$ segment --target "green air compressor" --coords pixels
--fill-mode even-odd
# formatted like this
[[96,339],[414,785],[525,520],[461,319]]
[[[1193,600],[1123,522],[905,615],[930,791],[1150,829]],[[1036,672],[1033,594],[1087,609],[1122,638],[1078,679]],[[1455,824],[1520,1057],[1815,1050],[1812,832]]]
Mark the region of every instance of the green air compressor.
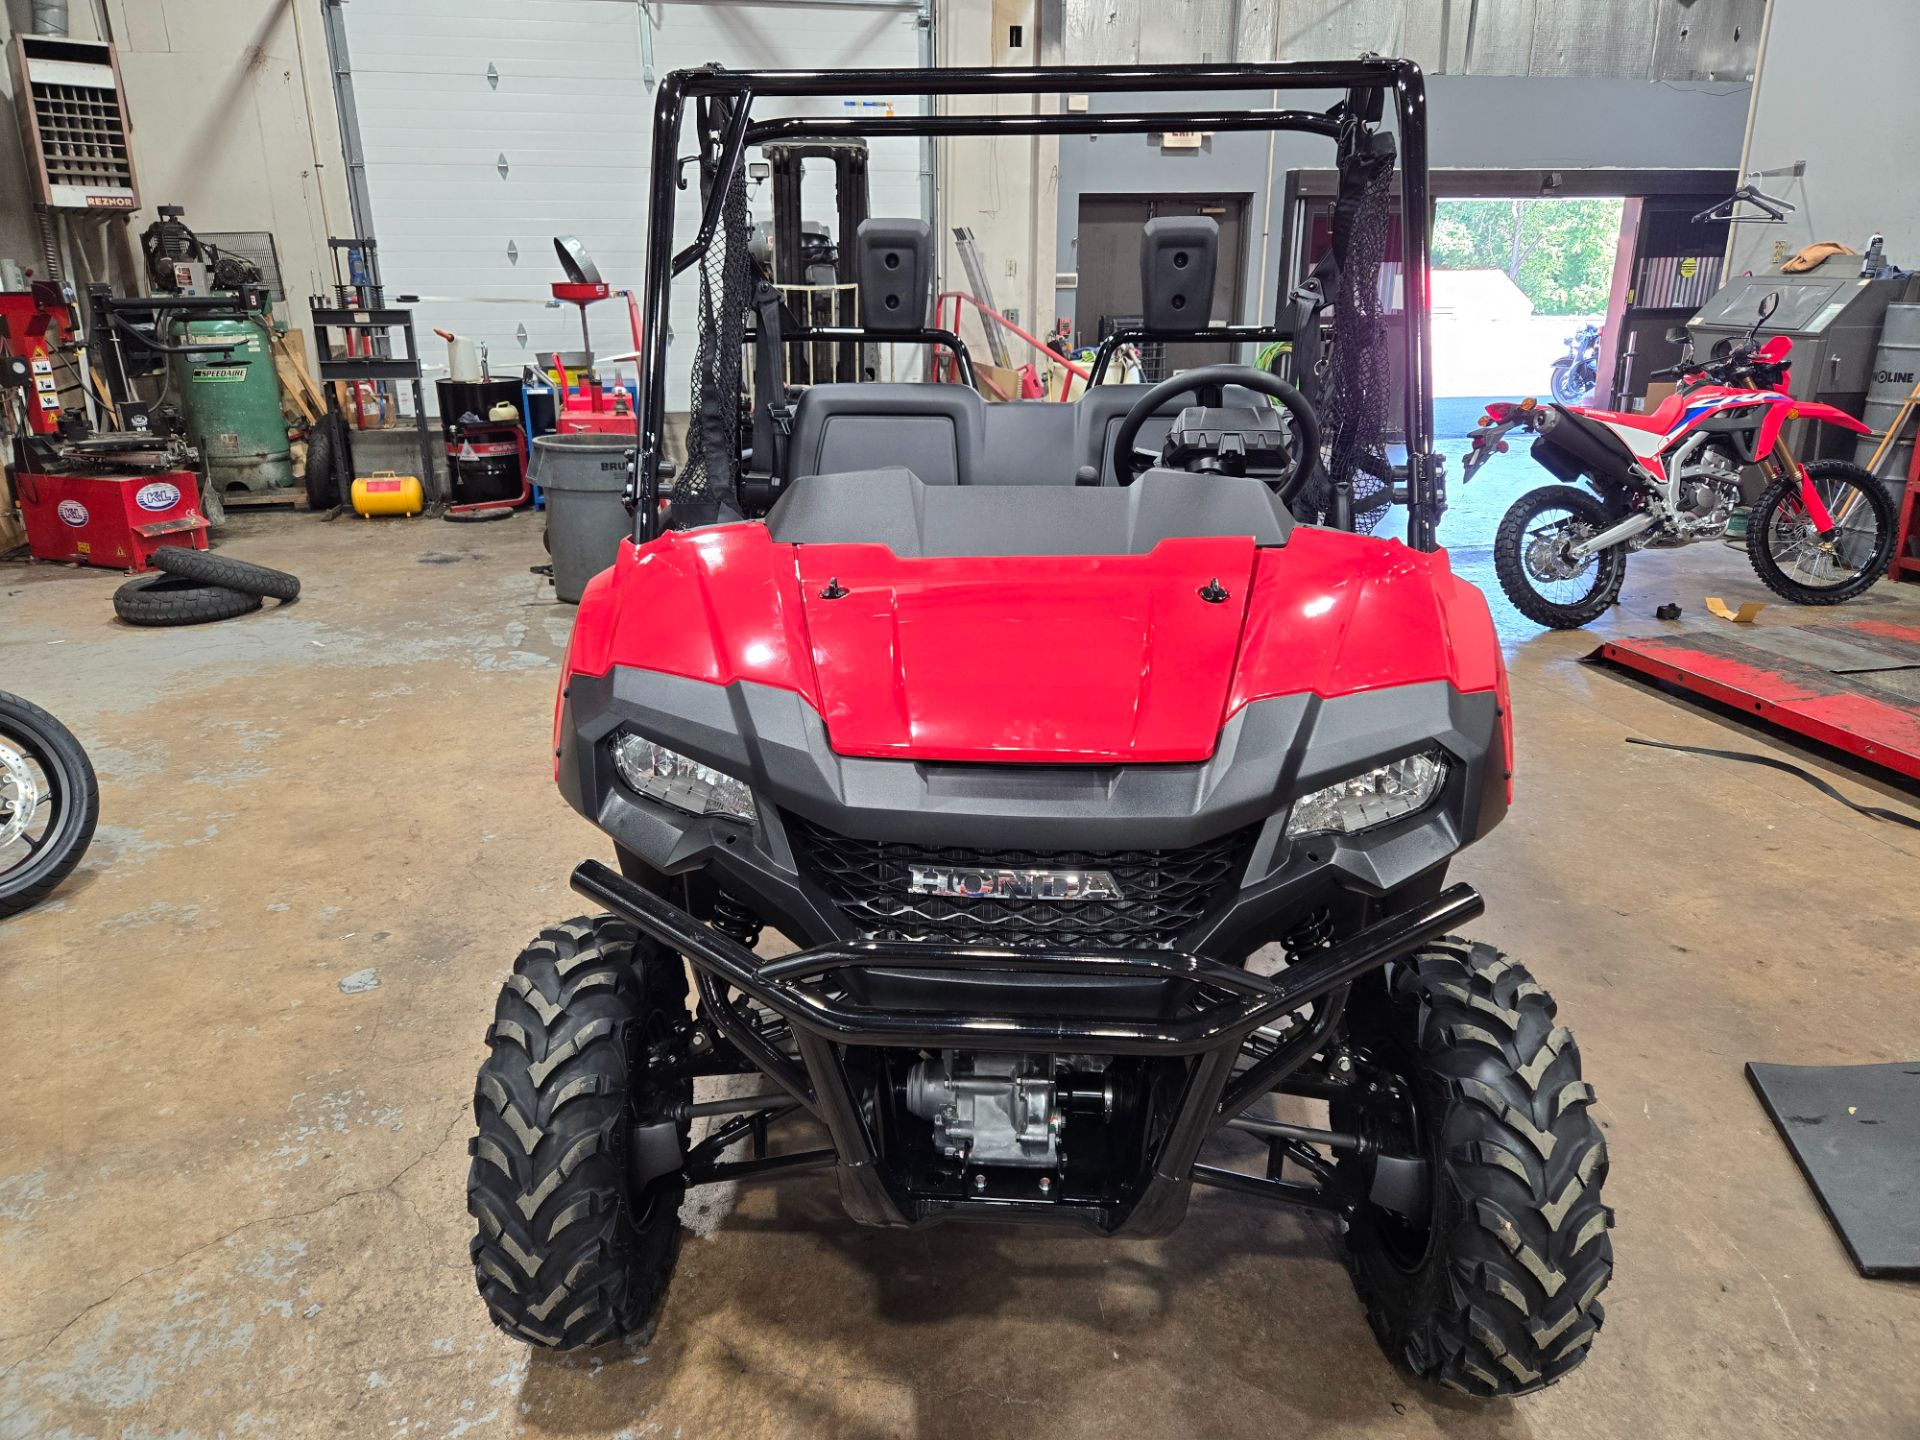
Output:
[[108,303],[108,308],[126,311],[119,325],[146,323],[161,343],[158,347],[136,345],[134,374],[149,373],[143,361],[163,354],[171,362],[167,388],[175,394],[189,438],[205,457],[212,487],[219,493],[277,490],[292,485],[291,454],[281,407],[281,388],[274,360],[271,305],[259,266],[247,256],[205,241],[186,224],[182,206],[162,205],[141,238],[152,298]]
[[174,343],[190,347],[232,345],[229,353],[205,352],[174,355],[174,380],[188,433],[204,454],[213,486],[222,494],[237,490],[256,493],[292,485],[291,454],[281,407],[281,387],[274,363],[269,314],[264,308],[237,318],[199,318],[175,322],[169,329]]

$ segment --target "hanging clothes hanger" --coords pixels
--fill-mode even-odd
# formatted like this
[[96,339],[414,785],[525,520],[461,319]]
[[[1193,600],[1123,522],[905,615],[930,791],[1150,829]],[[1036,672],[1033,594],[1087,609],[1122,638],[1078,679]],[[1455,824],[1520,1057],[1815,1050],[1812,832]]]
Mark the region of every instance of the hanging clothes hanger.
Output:
[[[1713,207],[1692,217],[1692,223],[1731,222],[1758,224],[1783,224],[1787,214],[1797,209],[1793,204],[1781,198],[1768,195],[1749,183],[1741,186],[1730,196]],[[1736,214],[1736,208],[1743,202],[1752,206],[1761,213]]]

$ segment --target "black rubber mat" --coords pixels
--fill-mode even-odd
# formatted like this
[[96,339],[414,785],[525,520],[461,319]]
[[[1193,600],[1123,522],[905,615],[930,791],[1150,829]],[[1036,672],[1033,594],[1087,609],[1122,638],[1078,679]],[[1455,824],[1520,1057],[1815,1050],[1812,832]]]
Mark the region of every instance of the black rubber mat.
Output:
[[1831,1067],[1793,1066],[1748,1062],[1746,1074],[1862,1275],[1870,1277],[1920,1277],[1920,1060],[1903,1063]]

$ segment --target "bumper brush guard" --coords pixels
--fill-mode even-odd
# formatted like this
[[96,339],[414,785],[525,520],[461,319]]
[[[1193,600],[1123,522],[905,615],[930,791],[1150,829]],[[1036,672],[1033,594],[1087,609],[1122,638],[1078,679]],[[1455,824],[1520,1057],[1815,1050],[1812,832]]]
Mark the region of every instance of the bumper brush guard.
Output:
[[[833,1151],[803,1158],[836,1164],[844,1203],[861,1223],[897,1226],[995,1209],[1009,1219],[1005,1200],[939,1201],[910,1218],[885,1179],[837,1047],[842,1045],[1193,1058],[1176,1114],[1154,1157],[1149,1185],[1128,1211],[1030,1201],[1022,1208],[1056,1212],[1106,1231],[1159,1235],[1179,1224],[1193,1180],[1311,1204],[1309,1189],[1195,1164],[1203,1143],[1319,1050],[1340,1019],[1347,988],[1357,979],[1478,917],[1485,901],[1463,883],[1376,922],[1268,978],[1208,958],[1174,950],[1074,952],[871,942],[836,943],[768,960],[596,860],[575,868],[571,886],[694,965],[707,1008],[730,1042],[828,1130]],[[1202,1000],[1190,1013],[1174,1018],[1140,1020],[1081,1016],[944,1015],[855,1004],[825,993],[829,976],[865,967],[1175,978],[1197,983]],[[1232,1072],[1250,1033],[1316,1001],[1324,1001],[1310,1027],[1237,1076]],[[784,1019],[794,1032],[800,1064],[766,1043],[723,997],[720,986],[734,988]],[[665,1125],[635,1146],[646,1169],[662,1174],[681,1165],[677,1139]]]

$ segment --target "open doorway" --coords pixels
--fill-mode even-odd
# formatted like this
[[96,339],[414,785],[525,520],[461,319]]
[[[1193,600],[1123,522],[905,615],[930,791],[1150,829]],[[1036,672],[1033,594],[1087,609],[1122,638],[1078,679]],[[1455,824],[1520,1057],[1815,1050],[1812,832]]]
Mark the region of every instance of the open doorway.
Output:
[[[1602,384],[1599,374],[1600,339],[1607,327],[1626,206],[1622,197],[1533,198],[1443,199],[1435,206],[1431,287],[1436,443],[1442,455],[1462,455],[1487,403],[1530,395],[1588,404]],[[1452,486],[1447,526],[1454,537],[1490,538],[1511,496],[1510,486],[1496,482]],[[1517,479],[1531,468],[1522,461],[1502,467]]]
[[[1435,394],[1442,398],[1469,396],[1501,398],[1550,390],[1556,361],[1567,357],[1565,340],[1585,326],[1604,329],[1626,204],[1621,197],[1582,198],[1442,199],[1436,206],[1432,244]],[[1561,398],[1577,404],[1593,391],[1597,379],[1580,370],[1562,380],[1578,387]]]

